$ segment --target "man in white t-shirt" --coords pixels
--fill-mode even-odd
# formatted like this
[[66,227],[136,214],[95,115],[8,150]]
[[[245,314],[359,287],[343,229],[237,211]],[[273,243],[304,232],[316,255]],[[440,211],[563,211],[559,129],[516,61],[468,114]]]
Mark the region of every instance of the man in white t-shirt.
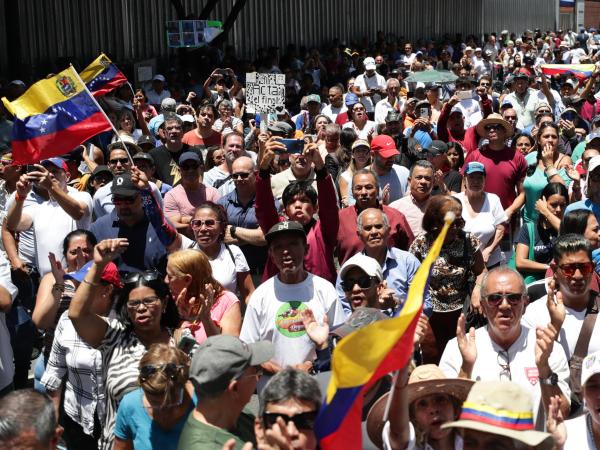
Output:
[[386,93],[387,91],[387,97],[376,103],[374,121],[378,124],[382,124],[386,123],[386,117],[389,111],[394,111],[399,112],[403,110],[404,102],[399,95],[400,91],[400,81],[396,78],[390,78],[387,82]]
[[[35,236],[35,264],[41,276],[45,274],[51,270],[48,256],[51,251],[57,257],[62,254],[62,245],[65,235],[76,229],[88,229],[91,223],[92,199],[88,192],[80,192],[68,186],[69,174],[66,162],[60,158],[50,158],[34,166],[36,170],[22,175],[17,183],[14,203],[10,206],[7,216],[7,228],[13,232],[25,230],[32,228]],[[23,212],[23,204],[34,184],[49,193],[49,199],[39,204],[32,205]]]
[[14,373],[13,354],[9,332],[7,328],[5,314],[11,310],[12,304],[18,292],[11,280],[10,265],[3,253],[0,253],[0,397],[12,390],[12,386]]
[[341,85],[333,85],[329,90],[328,94],[329,100],[329,104],[325,105],[321,111],[321,114],[328,116],[334,123],[338,114],[348,111],[344,103],[343,90]]
[[365,72],[357,76],[355,80],[354,85],[351,89],[360,99],[365,108],[370,120],[373,120],[374,116],[374,105],[385,96],[386,90],[386,82],[384,77],[376,72],[376,66],[374,58],[370,57],[366,57],[363,62],[365,68]]
[[312,310],[317,321],[322,323],[325,315],[331,328],[344,322],[345,315],[333,285],[327,281],[306,271],[304,267],[304,256],[307,250],[306,235],[303,227],[298,222],[286,221],[274,225],[265,236],[269,246],[269,255],[280,272],[259,286],[250,297],[240,335],[242,341],[252,343],[264,340],[272,342],[275,348],[274,358],[262,366],[270,374],[276,373],[289,366],[306,371],[310,369],[315,356],[315,345],[305,331],[300,312],[308,308]]
[[153,77],[152,82],[152,88],[146,91],[146,96],[148,100],[148,103],[155,106],[159,106],[165,98],[170,98],[172,93],[164,88],[166,80],[164,76],[160,74],[158,74]]
[[[553,346],[557,332],[551,323],[533,330],[520,324],[527,302],[526,290],[522,276],[517,272],[503,265],[488,272],[482,281],[481,290],[481,306],[489,322],[487,326],[476,330],[472,328],[465,335],[465,315],[460,316],[457,327],[457,337],[448,342],[440,362],[440,367],[447,377],[462,377],[477,380],[506,380],[515,382],[532,394],[535,414],[547,410],[552,396],[560,395],[562,415],[567,417],[570,403],[569,368],[564,352],[560,346]],[[542,424],[543,414],[536,422]]]

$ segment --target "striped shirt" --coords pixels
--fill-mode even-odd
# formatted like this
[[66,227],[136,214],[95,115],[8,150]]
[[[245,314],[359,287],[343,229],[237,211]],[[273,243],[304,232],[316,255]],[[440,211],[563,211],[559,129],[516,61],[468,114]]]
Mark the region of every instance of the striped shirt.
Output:
[[140,341],[132,330],[127,330],[123,324],[117,319],[105,319],[108,325],[105,337],[98,349],[102,354],[102,362],[104,370],[106,409],[106,414],[100,444],[100,450],[111,450],[113,446],[114,430],[118,406],[123,397],[128,393],[139,387],[138,380],[140,360],[147,350],[144,344]]
[[94,431],[94,415],[95,411],[102,423],[104,415],[104,390],[102,374],[102,364],[101,353],[89,345],[80,338],[66,312],[60,316],[54,335],[52,347],[41,383],[49,391],[58,391],[66,375],[66,387],[64,395],[64,408],[69,417],[81,426],[86,434],[92,435]]

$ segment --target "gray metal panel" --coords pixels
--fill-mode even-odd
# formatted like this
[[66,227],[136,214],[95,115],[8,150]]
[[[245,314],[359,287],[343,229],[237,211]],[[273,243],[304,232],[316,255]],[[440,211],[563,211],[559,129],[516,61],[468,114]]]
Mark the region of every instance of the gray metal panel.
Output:
[[539,28],[543,30],[550,29],[554,29],[556,18],[556,5],[555,1],[543,0],[482,0],[485,5],[484,28],[486,33],[493,31],[499,32],[504,29],[520,34],[523,30]]

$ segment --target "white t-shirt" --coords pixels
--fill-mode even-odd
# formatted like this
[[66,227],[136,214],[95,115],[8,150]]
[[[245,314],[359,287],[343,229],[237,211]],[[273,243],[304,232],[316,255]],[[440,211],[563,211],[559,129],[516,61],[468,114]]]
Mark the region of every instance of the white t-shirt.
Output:
[[[529,392],[532,397],[534,408],[534,416],[537,417],[539,403],[541,399],[541,390],[539,386],[538,371],[535,361],[536,335],[535,330],[523,326],[519,337],[508,350],[511,381],[516,383]],[[506,364],[507,360],[499,354],[503,349],[491,340],[486,326],[476,330],[476,338],[477,356],[470,379],[477,381],[503,380],[507,377],[501,376],[503,369],[499,363]],[[565,397],[569,400],[571,392],[568,382],[570,372],[564,352],[560,346],[554,345],[549,360],[550,370],[558,375],[558,385]],[[439,366],[446,376],[450,378],[458,377],[463,361],[456,338],[452,338],[448,343],[443,353]]]
[[55,200],[51,199],[40,204],[33,205],[26,210],[26,214],[32,218],[32,223],[35,239],[35,263],[41,276],[51,271],[51,269],[48,257],[49,252],[53,252],[57,258],[62,258],[62,245],[64,238],[68,233],[77,229],[89,229],[91,224],[92,198],[89,193],[79,191],[67,186],[68,195],[77,201],[86,205],[86,211],[80,220],[75,220],[66,212],[62,208]]
[[237,286],[237,272],[249,272],[249,267],[246,258],[238,246],[234,245],[228,245],[230,252],[227,248],[222,242],[220,252],[214,260],[210,260],[213,276],[225,289],[235,293],[238,291]]
[[455,107],[461,110],[463,114],[464,118],[464,128],[467,129],[478,124],[483,118],[481,109],[478,98],[472,98],[459,101]]
[[171,98],[171,94],[169,90],[163,89],[160,94],[159,94],[151,88],[146,91],[146,96],[149,104],[154,105],[161,105],[162,101],[166,98]]
[[299,364],[315,358],[315,346],[306,333],[299,312],[307,308],[312,310],[317,321],[322,324],[323,318],[326,314],[331,329],[345,322],[345,315],[341,304],[338,299],[334,286],[326,280],[310,273],[303,282],[295,284],[283,284],[276,275],[260,285],[252,294],[249,301],[242,326],[240,337],[242,341],[249,343],[265,340],[272,342],[275,348],[274,361],[283,367]]
[[[357,76],[354,83],[354,86],[359,86],[361,93],[366,93],[367,90],[374,89],[386,89],[386,83],[385,78],[377,73],[370,77],[367,77],[364,73]],[[371,97],[365,95],[359,99],[364,106],[367,112],[374,112],[374,105]]]
[[567,434],[567,438],[562,450],[595,450],[595,444],[588,429],[586,421],[589,413],[585,414],[570,420],[566,420],[565,423]]
[[[466,200],[464,192],[453,195],[460,200],[463,206],[462,211],[462,217],[465,221],[464,230],[473,234],[478,238],[481,243],[480,250],[483,250],[494,237],[496,230],[496,226],[507,221],[507,217],[498,196],[492,193],[485,193],[485,200],[480,212],[474,217],[469,214],[465,205]],[[499,244],[489,257],[487,265],[492,266],[502,261],[503,257]]]
[[345,123],[342,127],[343,129],[350,128],[354,130],[358,134],[358,139],[369,140],[369,135],[372,130],[377,128],[377,124],[374,121],[368,120],[360,131],[353,121],[349,121]]
[[405,102],[400,96],[396,100],[396,104],[392,105],[387,97],[378,102],[375,106],[375,110],[374,121],[378,124],[386,124],[385,120],[388,112],[392,110],[396,111],[400,111],[404,109]]
[[333,122],[335,122],[337,115],[347,111],[347,107],[344,103],[341,107],[335,107],[330,104],[328,104],[322,108],[321,113],[329,117],[332,121]]
[[[0,390],[6,388],[13,380],[14,374],[13,353],[10,340],[10,335],[6,325],[5,312],[0,312]],[[4,287],[9,292],[13,302],[18,292],[11,280],[10,265],[7,259],[2,255],[0,255],[0,286]]]
[[[33,266],[35,265],[35,238],[33,228],[29,228],[29,229],[19,232],[18,250],[19,256],[24,262]],[[23,203],[23,213],[27,213],[30,206],[42,204],[46,200],[35,193],[33,189],[28,194]],[[6,204],[6,211],[8,211],[15,200],[15,191],[10,196]]]
[[[558,341],[562,347],[568,360],[570,359],[574,351],[586,313],[586,307],[581,311],[577,311],[569,307],[565,306],[566,315],[563,324],[559,333]],[[547,307],[547,297],[545,296],[528,305],[521,321],[523,325],[533,329],[537,326],[546,326],[550,321],[550,316]],[[600,350],[600,323],[596,321],[590,340],[587,355]]]
[[234,131],[234,130],[239,124],[243,123],[242,120],[232,115],[231,120],[231,126],[224,128],[224,122],[220,118],[215,121],[213,125],[212,129],[220,133],[224,136]]

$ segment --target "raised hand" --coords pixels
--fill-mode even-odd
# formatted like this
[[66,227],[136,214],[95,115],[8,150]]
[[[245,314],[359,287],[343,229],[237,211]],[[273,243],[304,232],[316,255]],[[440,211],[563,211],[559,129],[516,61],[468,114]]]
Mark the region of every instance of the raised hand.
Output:
[[579,172],[576,170],[572,164],[571,164],[567,166],[566,172],[569,177],[570,178],[574,181],[577,182],[581,180],[581,176]]
[[550,282],[547,297],[547,307],[550,315],[551,323],[554,329],[559,333],[566,316],[566,310],[564,305],[562,293],[557,288],[556,278],[553,278]]
[[321,349],[327,346],[329,333],[329,327],[327,315],[323,315],[323,323],[319,324],[314,316],[313,311],[309,308],[300,311],[300,315],[306,332],[310,339]]
[[552,371],[549,365],[549,360],[557,333],[556,329],[550,324],[545,327],[536,327],[536,337],[535,360],[538,370],[540,378],[548,378],[552,372]]
[[466,318],[464,314],[461,314],[457,323],[456,334],[458,346],[463,360],[463,367],[469,368],[468,374],[470,377],[470,372],[476,360],[477,356],[475,329],[471,328],[468,332],[468,335],[465,331],[466,323]]
[[133,183],[137,185],[139,189],[149,189],[150,187],[149,181],[145,173],[135,166],[132,166],[131,171],[131,179]]
[[554,439],[555,446],[554,449],[558,450],[562,450],[567,438],[567,432],[560,406],[561,406],[561,396],[557,395],[550,397],[550,404],[548,408],[547,419],[546,423],[547,431],[551,434]]
[[51,269],[53,275],[55,280],[55,283],[60,284],[64,283],[64,278],[65,272],[60,261],[56,257],[54,253],[50,252],[48,256]]
[[215,295],[215,291],[212,285],[208,283],[205,286],[204,293],[199,293],[198,297],[198,301],[199,305],[198,314],[201,319],[210,317],[210,311],[214,303]]
[[103,240],[94,247],[93,258],[94,262],[99,265],[103,264],[106,265],[110,261],[114,259],[127,250],[129,243],[126,238],[117,238],[111,239]]
[[[279,137],[271,137],[265,142],[264,146],[264,150],[262,153],[262,157],[260,160],[260,169],[265,170],[269,169],[270,165],[274,158],[276,153],[286,153],[287,151],[285,145],[281,142]],[[260,135],[259,137],[259,143],[260,141]]]

